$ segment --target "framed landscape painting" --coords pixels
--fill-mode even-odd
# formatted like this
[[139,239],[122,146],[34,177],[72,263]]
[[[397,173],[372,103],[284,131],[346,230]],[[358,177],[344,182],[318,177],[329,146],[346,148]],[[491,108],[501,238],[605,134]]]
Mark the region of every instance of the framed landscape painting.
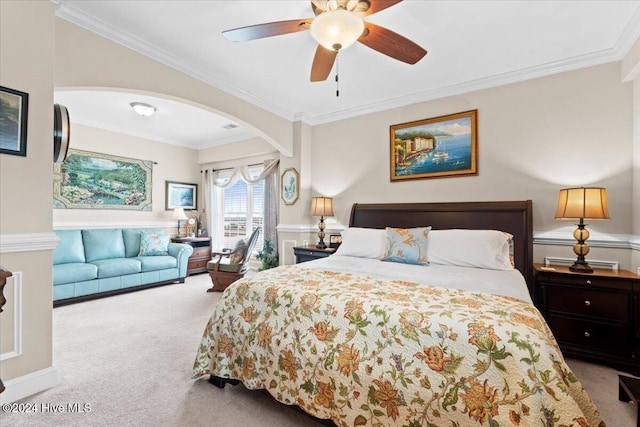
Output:
[[111,209],[152,211],[152,162],[92,152],[70,149],[68,155],[63,164],[54,164],[54,208],[61,209]]
[[192,210],[197,208],[197,184],[193,184],[177,182],[166,181],[165,210],[171,210],[178,207],[181,207],[187,210]]
[[28,94],[23,92],[0,86],[0,153],[22,156],[26,156],[27,132],[28,104]]
[[391,181],[414,179],[445,177],[477,174],[477,109],[464,112],[395,125],[390,126],[390,171]]

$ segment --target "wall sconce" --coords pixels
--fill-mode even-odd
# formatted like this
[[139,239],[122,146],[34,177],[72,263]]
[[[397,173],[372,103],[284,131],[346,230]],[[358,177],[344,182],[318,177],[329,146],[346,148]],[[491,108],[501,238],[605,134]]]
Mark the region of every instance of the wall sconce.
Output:
[[324,228],[325,230],[324,216],[334,216],[332,198],[326,197],[312,197],[311,216],[320,216],[320,221],[318,225],[319,229],[318,236],[319,240],[315,248],[321,249],[325,249],[327,247],[323,240],[325,236]]
[[573,247],[573,251],[577,255],[577,259],[572,266],[568,267],[571,271],[583,273],[590,273],[594,271],[585,260],[585,256],[590,252],[586,241],[589,237],[589,232],[585,229],[584,219],[609,219],[606,192],[606,188],[594,187],[581,187],[579,188],[568,188],[560,190],[558,200],[557,210],[555,216],[556,219],[579,219],[578,228],[572,233],[577,242]]

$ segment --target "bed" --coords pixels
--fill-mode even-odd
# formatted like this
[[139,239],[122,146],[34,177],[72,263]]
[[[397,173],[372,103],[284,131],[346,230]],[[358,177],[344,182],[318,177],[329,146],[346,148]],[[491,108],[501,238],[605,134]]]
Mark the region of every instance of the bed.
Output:
[[[496,230],[509,236],[509,265],[501,270],[442,264],[406,265],[340,251],[328,258],[292,266],[282,266],[236,282],[225,291],[205,328],[194,365],[193,378],[205,376],[218,387],[241,382],[249,389],[265,389],[279,402],[297,406],[317,419],[327,419],[339,426],[376,425],[431,426],[539,426],[604,426],[593,403],[565,362],[551,332],[533,303],[535,299],[532,274],[532,201],[494,202],[392,204],[353,204],[348,230],[371,236],[395,232],[405,236],[407,229],[420,230],[431,246],[425,254],[439,261],[435,236],[477,234],[468,230]],[[363,249],[377,247],[368,240]]]

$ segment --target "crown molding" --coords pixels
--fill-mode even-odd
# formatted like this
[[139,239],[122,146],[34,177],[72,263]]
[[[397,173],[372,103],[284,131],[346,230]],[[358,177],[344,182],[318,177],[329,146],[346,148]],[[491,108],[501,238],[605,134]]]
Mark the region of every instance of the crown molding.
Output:
[[262,98],[258,97],[231,83],[226,79],[187,62],[116,27],[83,12],[67,0],[49,0],[56,5],[56,16],[61,18],[157,61],[213,86],[220,90],[283,118],[292,121],[301,121],[312,126],[355,117],[469,92],[487,89],[569,71],[621,60],[640,35],[640,9],[637,9],[614,47],[589,54],[479,79],[434,89],[407,96],[393,98],[357,107],[314,116],[304,112],[289,111]]
[[67,0],[57,0],[52,2],[56,5],[56,16],[70,22],[116,43],[126,47],[154,60],[168,66],[196,79],[204,82],[224,92],[243,100],[290,121],[294,121],[294,114],[274,104],[252,94],[242,89],[220,76],[188,63],[183,59],[175,56],[119,28],[101,20],[80,10]]

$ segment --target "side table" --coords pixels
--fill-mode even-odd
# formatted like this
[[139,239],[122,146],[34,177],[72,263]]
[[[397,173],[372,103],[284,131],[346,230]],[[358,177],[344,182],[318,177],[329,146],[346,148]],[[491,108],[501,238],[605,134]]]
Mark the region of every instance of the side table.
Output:
[[207,272],[207,264],[211,259],[211,237],[174,237],[171,242],[178,243],[182,243],[187,244],[193,247],[193,252],[188,261],[187,270],[187,276],[197,273]]
[[294,253],[296,260],[296,264],[313,260],[327,257],[334,253],[337,250],[334,248],[330,248],[320,249],[316,248],[316,246],[312,244],[312,245],[293,247]]

